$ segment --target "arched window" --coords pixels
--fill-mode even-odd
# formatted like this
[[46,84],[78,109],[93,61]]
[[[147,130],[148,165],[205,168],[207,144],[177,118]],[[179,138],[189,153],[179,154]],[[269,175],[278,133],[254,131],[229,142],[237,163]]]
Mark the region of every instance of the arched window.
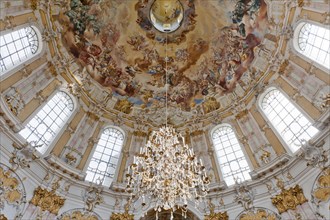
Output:
[[104,129],[101,135],[87,169],[87,174],[85,180],[90,181],[96,183],[102,182],[102,184],[109,187],[111,183],[114,178],[115,173],[121,151],[123,145],[124,137],[123,133],[119,130],[112,127]]
[[222,174],[225,181],[228,186],[235,184],[235,179],[239,178],[239,180],[243,181],[251,179],[249,174],[250,170],[249,166],[235,134],[233,129],[228,125],[221,125],[212,133],[212,137],[213,143],[215,148],[219,163]]
[[66,92],[60,91],[55,94],[43,107],[27,124],[24,129],[19,132],[20,135],[25,138],[28,142],[32,142],[36,145],[42,145],[36,149],[41,153],[44,153],[51,142],[55,137],[60,130],[64,123],[68,120],[74,109],[74,105],[72,99]]
[[330,30],[310,23],[303,23],[297,27],[300,28],[299,32],[297,36],[298,38],[298,51],[307,57],[329,69],[330,69]]
[[36,31],[37,30],[35,27],[29,26],[30,27],[25,27],[11,32],[0,36],[0,76],[12,69],[16,66],[28,60],[33,57],[38,53],[40,40]]
[[261,102],[261,107],[267,117],[271,123],[275,128],[293,152],[296,152],[300,147],[303,140],[307,141],[316,134],[318,130],[312,126],[310,121],[276,88],[271,88],[264,96]]

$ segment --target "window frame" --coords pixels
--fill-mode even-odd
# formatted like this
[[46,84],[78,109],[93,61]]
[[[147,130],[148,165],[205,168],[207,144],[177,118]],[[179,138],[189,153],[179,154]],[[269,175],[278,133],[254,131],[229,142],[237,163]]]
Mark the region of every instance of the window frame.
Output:
[[1,30],[1,36],[3,36],[12,32],[28,27],[32,27],[35,31],[37,35],[39,43],[38,48],[35,54],[23,62],[19,63],[8,70],[0,74],[0,81],[4,80],[13,74],[24,68],[25,66],[29,65],[41,57],[42,57],[45,52],[45,47],[44,43],[42,39],[42,34],[41,29],[37,23],[33,22],[29,23],[25,23],[17,26],[12,29],[9,29]]
[[291,46],[293,49],[291,50],[295,53],[294,54],[300,57],[307,62],[312,64],[316,67],[329,74],[330,74],[330,69],[329,69],[323,65],[316,61],[308,57],[304,54],[301,51],[299,45],[299,38],[300,32],[303,27],[306,23],[309,24],[315,25],[323,28],[328,29],[328,26],[324,24],[316,22],[316,21],[304,19],[300,19],[293,27],[294,32],[293,35],[293,39],[291,39]]
[[220,180],[225,183],[227,187],[231,187],[235,185],[236,184],[228,185],[224,178],[219,159],[217,152],[216,145],[214,144],[213,137],[213,133],[218,129],[221,127],[225,127],[229,126],[232,129],[236,139],[237,139],[237,141],[247,163],[249,168],[249,172],[250,178],[249,180],[244,180],[241,182],[250,181],[252,180],[252,176],[251,173],[253,170],[253,166],[247,153],[244,147],[240,141],[237,134],[238,134],[236,130],[235,126],[230,123],[225,122],[217,125],[210,129],[209,136],[214,151],[213,155],[216,162],[217,169],[220,176]]
[[[315,125],[315,120],[310,116],[290,97],[289,96],[283,89],[276,85],[269,85],[262,93],[258,98],[257,103],[257,108],[262,116],[267,125],[269,126],[283,146],[288,154],[294,156],[292,155],[297,155],[301,151],[301,147],[295,152],[293,152],[289,145],[286,142],[282,136],[269,119],[268,117],[262,108],[262,103],[264,98],[271,90],[276,89],[280,91],[291,103],[292,105],[298,109],[303,116],[307,118],[311,124],[313,126],[317,129],[319,129]],[[318,133],[314,135],[315,137]],[[312,136],[311,139],[313,138]]]
[[121,128],[117,126],[111,125],[105,125],[107,126],[103,126],[103,127],[100,131],[97,138],[97,141],[94,142],[93,148],[89,155],[83,170],[84,175],[85,173],[84,181],[90,183],[96,184],[96,183],[92,181],[86,180],[87,172],[89,165],[93,157],[99,142],[102,135],[105,130],[109,128],[117,129],[118,131],[122,133],[123,137],[123,143],[121,147],[120,153],[118,158],[118,162],[116,166],[113,178],[109,186],[109,184],[104,184],[104,182],[102,182],[102,186],[109,187],[111,187],[112,183],[117,181],[119,173],[119,171],[122,161],[123,154],[123,150],[126,144],[127,138],[126,132]]
[[[50,143],[44,153],[42,153],[37,150],[36,152],[41,155],[45,156],[50,154],[56,144],[67,128],[68,125],[72,120],[75,116],[79,108],[77,101],[75,98],[70,92],[65,89],[55,89],[50,96],[47,97],[42,104],[37,107],[29,117],[27,117],[21,125],[22,129],[16,132],[19,134],[20,131],[24,129],[25,129],[26,126],[39,112],[58,92],[65,92],[71,99],[73,103],[73,109],[70,116],[68,117],[66,121],[59,130]],[[19,135],[19,137],[23,142],[27,142],[29,143],[23,136]]]

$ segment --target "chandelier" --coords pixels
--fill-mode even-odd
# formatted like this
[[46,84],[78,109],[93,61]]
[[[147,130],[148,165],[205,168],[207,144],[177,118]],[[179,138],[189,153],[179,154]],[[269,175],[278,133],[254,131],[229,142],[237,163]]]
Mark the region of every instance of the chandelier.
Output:
[[131,195],[131,199],[135,200],[142,199],[142,207],[146,206],[146,201],[155,201],[155,208],[156,214],[162,210],[170,210],[173,218],[173,212],[177,209],[181,209],[183,216],[186,216],[188,200],[192,200],[196,206],[202,201],[207,194],[208,190],[209,179],[206,174],[204,166],[201,159],[198,160],[193,151],[185,142],[183,137],[175,131],[173,127],[169,126],[165,126],[156,131],[152,132],[146,145],[140,149],[140,153],[134,157],[133,164],[128,167],[128,171],[126,175],[127,181],[127,190]]
[[184,139],[172,126],[168,126],[167,122],[168,110],[168,78],[167,64],[168,58],[167,54],[168,50],[167,33],[166,33],[165,82],[165,118],[165,126],[161,127],[158,131],[153,131],[149,137],[147,144],[143,147],[141,147],[138,155],[134,156],[133,163],[129,166],[126,174],[127,182],[126,190],[130,195],[130,201],[141,201],[143,215],[148,211],[143,209],[147,203],[155,202],[154,209],[156,212],[156,219],[158,219],[158,212],[165,210],[170,210],[171,214],[171,219],[173,219],[173,212],[178,209],[182,209],[182,215],[186,217],[188,201],[194,202],[196,206],[203,201],[208,192],[209,179],[206,174],[205,167],[201,159],[198,160],[194,153],[193,149],[186,144]]

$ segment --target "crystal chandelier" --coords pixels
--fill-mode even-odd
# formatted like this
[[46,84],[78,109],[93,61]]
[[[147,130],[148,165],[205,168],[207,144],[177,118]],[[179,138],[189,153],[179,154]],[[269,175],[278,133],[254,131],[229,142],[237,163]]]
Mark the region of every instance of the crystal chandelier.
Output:
[[171,211],[172,217],[174,211],[179,207],[182,211],[183,216],[186,216],[188,200],[192,200],[197,205],[201,202],[208,192],[209,179],[206,174],[202,159],[198,160],[193,151],[185,142],[183,137],[175,131],[174,127],[166,126],[159,129],[159,131],[153,131],[145,147],[141,147],[139,155],[135,156],[133,164],[128,167],[128,171],[126,175],[127,181],[127,190],[131,195],[131,199],[135,200],[142,199],[142,206],[146,206],[146,201],[155,201],[155,208],[156,213],[160,212],[162,209]]
[[[168,76],[167,65],[168,57],[167,53],[168,51],[167,32],[166,37],[165,77],[165,111],[165,126],[161,127],[158,131],[153,131],[149,137],[146,146],[140,148],[140,153],[134,157],[133,163],[129,166],[126,174],[127,182],[126,190],[130,195],[131,201],[135,201],[142,200],[142,208],[145,207],[147,202],[155,202],[154,210],[156,211],[156,219],[158,219],[158,214],[162,209],[171,211],[171,219],[173,219],[173,212],[178,209],[182,209],[182,215],[186,218],[187,206],[189,200],[194,202],[196,207],[204,199],[208,192],[209,179],[206,174],[205,168],[201,159],[198,160],[193,151],[185,142],[181,134],[177,133],[173,127],[167,125],[168,107]],[[146,210],[142,210],[144,213]]]

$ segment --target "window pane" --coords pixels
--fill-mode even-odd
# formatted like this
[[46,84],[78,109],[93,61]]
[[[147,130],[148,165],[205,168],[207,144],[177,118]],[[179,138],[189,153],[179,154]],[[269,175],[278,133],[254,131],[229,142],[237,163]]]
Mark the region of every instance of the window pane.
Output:
[[262,101],[261,106],[265,114],[268,118],[276,112],[277,116],[277,120],[269,120],[288,145],[293,152],[297,151],[300,147],[303,141],[307,141],[316,134],[318,130],[312,126],[310,121],[284,96],[280,91],[274,88],[268,92],[265,96]]
[[25,62],[35,56],[38,50],[39,46],[39,41],[38,36],[35,29],[31,27],[27,27],[20,29],[1,36],[0,37],[0,43],[1,48],[0,57],[0,75],[1,75],[18,65]]
[[239,180],[243,181],[251,179],[250,174],[249,176],[250,169],[240,146],[233,130],[230,126],[226,125],[221,126],[213,132],[212,137],[221,170],[225,181],[228,186],[235,184],[235,179],[239,179]]
[[110,186],[112,180],[113,180],[116,168],[118,161],[119,153],[121,150],[123,144],[123,140],[124,136],[118,129],[112,128],[106,128],[102,133],[96,147],[96,149],[88,166],[87,171],[87,175],[85,179],[86,181],[90,181],[98,184],[100,180],[103,185]]
[[299,33],[298,39],[299,51],[301,53],[307,57],[313,60],[329,69],[330,69],[330,64],[326,58],[330,53],[330,47],[329,30],[325,28],[313,24],[307,23],[305,23],[302,27]]
[[[64,92],[58,92],[53,96],[51,100],[49,100],[41,110],[28,122],[26,126],[23,130],[18,133],[28,141],[28,142],[32,142],[37,143],[41,146],[36,149],[40,152],[44,153],[51,142],[59,131],[61,126],[65,123],[70,116],[73,111],[73,104],[72,100],[69,95]],[[70,109],[68,104],[69,115],[63,112],[54,112],[55,106],[61,104],[61,102],[68,102],[72,103],[71,107]],[[49,104],[54,102],[54,100],[58,100],[56,104],[51,108]],[[57,115],[53,118],[49,117],[49,115]],[[61,118],[61,123],[55,123],[60,120]]]

